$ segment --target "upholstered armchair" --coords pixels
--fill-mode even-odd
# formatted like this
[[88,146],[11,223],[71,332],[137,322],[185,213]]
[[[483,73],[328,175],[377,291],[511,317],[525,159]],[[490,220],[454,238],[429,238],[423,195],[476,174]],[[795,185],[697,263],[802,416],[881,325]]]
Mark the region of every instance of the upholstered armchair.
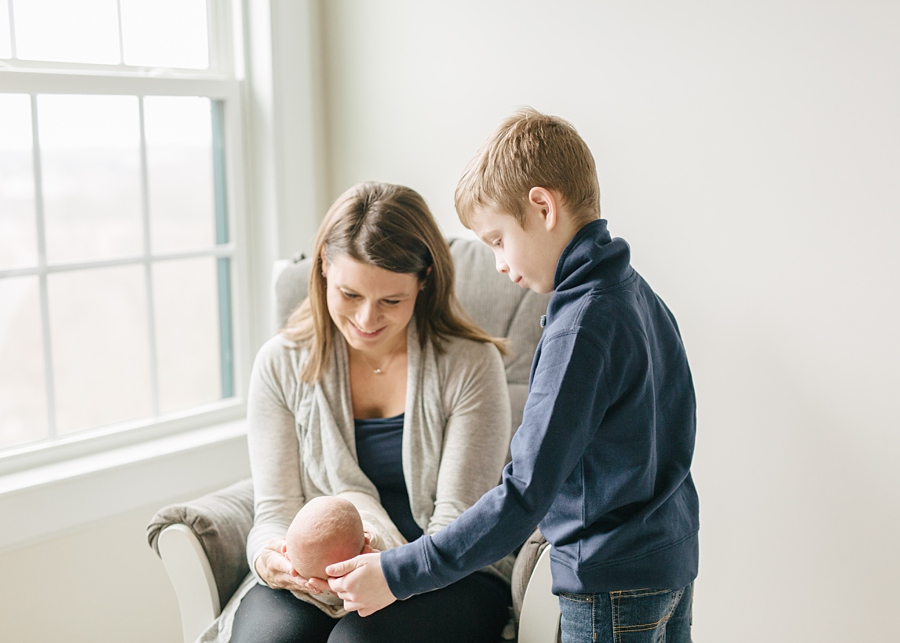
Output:
[[[254,507],[252,482],[248,479],[198,499],[161,509],[148,526],[148,541],[161,557],[175,589],[181,613],[185,643],[192,643],[218,615],[249,572],[245,553],[246,539],[253,522]],[[531,361],[541,333],[540,318],[545,312],[548,298],[520,288],[495,271],[492,252],[480,242],[454,238],[450,244],[455,267],[457,296],[463,307],[474,320],[491,335],[508,338],[510,351],[505,360],[514,429],[519,426],[526,396]],[[549,546],[536,530],[518,552],[512,579],[514,608],[519,643],[556,643],[559,618],[558,600],[550,593]],[[276,263],[273,276],[278,324],[283,325],[291,311],[305,298],[311,260],[297,258]]]

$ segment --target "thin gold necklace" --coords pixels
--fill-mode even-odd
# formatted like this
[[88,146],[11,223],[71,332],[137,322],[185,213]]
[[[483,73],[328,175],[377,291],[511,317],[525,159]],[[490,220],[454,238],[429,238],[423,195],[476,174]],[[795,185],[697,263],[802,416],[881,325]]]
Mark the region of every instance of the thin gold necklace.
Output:
[[371,368],[373,373],[377,375],[384,374],[395,358],[401,351],[403,344],[401,344],[396,350],[392,352],[385,363],[381,366],[373,366],[366,356],[361,353],[359,353],[367,365]]

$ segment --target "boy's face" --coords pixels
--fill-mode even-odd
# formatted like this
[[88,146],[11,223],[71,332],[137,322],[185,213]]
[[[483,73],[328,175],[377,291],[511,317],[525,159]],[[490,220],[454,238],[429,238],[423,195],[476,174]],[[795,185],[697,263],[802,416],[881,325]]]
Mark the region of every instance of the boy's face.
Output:
[[524,226],[520,226],[513,215],[507,214],[488,207],[475,208],[471,223],[471,229],[486,244],[493,250],[497,271],[508,276],[515,283],[538,293],[547,293],[553,291],[555,274],[560,252],[542,217],[533,209],[527,210],[524,222]]

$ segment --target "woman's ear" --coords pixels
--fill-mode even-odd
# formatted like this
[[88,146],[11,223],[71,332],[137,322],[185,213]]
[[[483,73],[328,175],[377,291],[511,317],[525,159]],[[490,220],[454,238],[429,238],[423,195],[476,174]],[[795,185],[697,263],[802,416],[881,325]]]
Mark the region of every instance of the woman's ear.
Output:
[[325,247],[323,246],[320,256],[321,269],[321,273],[323,277],[327,277],[327,262],[326,258]]
[[428,277],[432,272],[433,268],[433,266],[429,266],[426,271],[425,277],[420,283],[419,289],[420,291],[424,290],[426,285],[426,281]]

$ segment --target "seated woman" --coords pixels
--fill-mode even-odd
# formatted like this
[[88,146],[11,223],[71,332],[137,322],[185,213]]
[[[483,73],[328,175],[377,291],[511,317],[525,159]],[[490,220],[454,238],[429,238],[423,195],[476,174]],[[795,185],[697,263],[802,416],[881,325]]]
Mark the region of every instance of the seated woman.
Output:
[[297,641],[308,643],[352,641],[381,642],[497,642],[508,617],[510,557],[443,589],[410,598],[367,618],[351,613],[335,618],[321,601],[298,600],[293,593],[317,594],[328,588],[325,580],[300,577],[283,554],[288,527],[303,504],[323,495],[348,498],[361,513],[365,531],[386,549],[441,530],[498,482],[511,437],[509,402],[499,341],[488,336],[464,315],[454,295],[454,272],[449,249],[423,199],[410,188],[369,182],[352,187],[331,206],[316,237],[308,297],[291,316],[285,329],[261,348],[254,365],[248,400],[248,437],[255,496],[255,522],[247,541],[249,563],[259,582],[232,601],[240,601],[232,625],[219,626],[216,640],[238,643]]

